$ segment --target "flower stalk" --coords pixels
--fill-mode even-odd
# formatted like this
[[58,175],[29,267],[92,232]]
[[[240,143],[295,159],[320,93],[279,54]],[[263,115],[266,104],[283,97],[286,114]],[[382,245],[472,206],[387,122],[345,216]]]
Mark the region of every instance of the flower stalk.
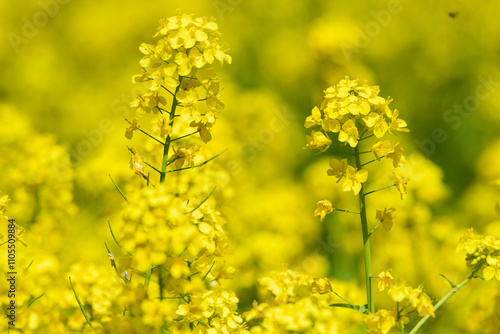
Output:
[[[165,140],[163,154],[162,165],[160,175],[160,183],[164,182],[165,179],[168,160],[168,157],[171,141],[170,133],[166,138]],[[172,125],[175,117],[175,113],[177,105],[178,105],[177,94],[180,88],[180,84],[179,84],[176,89],[175,93],[173,95],[173,99],[171,108],[169,116],[169,120]],[[180,79],[180,83],[182,83],[182,76]]]
[[[364,188],[363,184],[361,184],[361,189],[358,195],[359,201],[359,208],[363,239],[365,272],[366,289],[368,309],[369,313],[373,313],[375,309],[374,303],[373,290],[371,276],[372,276],[371,251],[370,243],[369,239],[370,235],[368,231],[368,226],[366,212],[366,206]],[[354,147],[356,167],[360,170],[362,165],[360,160],[360,156],[359,145]]]
[[[459,284],[455,286],[452,286],[451,290],[437,303],[434,306],[433,310],[436,311],[453,295],[456,293],[463,287],[472,279],[476,277],[477,272],[478,272],[482,265],[482,263],[479,263],[473,272],[463,281]],[[420,328],[427,322],[430,317],[430,315],[425,315],[410,332],[409,334],[413,334],[417,333]]]

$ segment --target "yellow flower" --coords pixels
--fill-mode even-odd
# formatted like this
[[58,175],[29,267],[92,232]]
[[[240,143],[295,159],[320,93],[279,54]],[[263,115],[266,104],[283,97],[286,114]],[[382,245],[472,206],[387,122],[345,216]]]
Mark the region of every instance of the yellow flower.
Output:
[[473,228],[470,228],[464,235],[464,236],[460,238],[457,248],[457,252],[465,251],[466,253],[471,254],[475,252],[477,248],[478,243],[479,243],[476,236],[473,232]]
[[347,169],[347,159],[342,159],[340,162],[338,159],[332,158],[329,163],[329,164],[331,168],[327,170],[327,174],[330,176],[336,176],[338,182],[344,177]]
[[312,131],[310,136],[306,136],[306,145],[305,149],[319,149],[320,151],[319,153],[323,152],[328,149],[332,142],[324,133],[317,131]]
[[420,316],[424,316],[429,315],[435,318],[434,309],[432,302],[430,298],[423,290],[422,285],[418,288],[412,290],[409,294],[409,299],[412,304],[412,306],[416,308]]
[[307,117],[304,126],[307,128],[309,128],[316,125],[321,124],[322,120],[321,114],[320,110],[316,107],[314,107],[311,115]]
[[360,191],[361,189],[361,183],[365,182],[366,181],[368,176],[368,172],[365,170],[358,170],[351,166],[347,166],[346,175],[346,179],[343,184],[343,191],[348,191],[352,190],[356,196]]
[[410,130],[406,128],[407,124],[404,120],[400,119],[398,119],[399,113],[400,112],[396,109],[392,112],[388,106],[386,109],[386,114],[391,120],[391,122],[389,126],[389,133],[393,133],[394,130],[402,132],[409,132]]
[[129,122],[129,127],[127,128],[125,133],[125,137],[129,139],[132,139],[133,135],[133,132],[140,128],[140,125],[138,124],[138,120],[136,117],[130,124]]
[[153,124],[152,131],[154,133],[160,133],[161,138],[165,138],[171,133],[172,129],[171,125],[169,124],[173,121],[169,119],[169,115],[163,114],[162,116],[161,114]]
[[324,294],[331,292],[333,290],[331,284],[328,279],[329,278],[313,278],[313,282],[311,285],[311,293],[315,293]]
[[135,153],[133,154],[131,158],[129,163],[130,167],[134,171],[136,175],[145,175],[144,168],[144,167],[141,163],[145,161],[145,157],[140,155],[132,148],[131,150]]
[[358,130],[353,120],[349,118],[342,126],[342,130],[340,130],[339,137],[339,141],[343,142],[347,142],[352,147],[356,147],[358,142],[359,136]]
[[320,216],[320,221],[322,222],[327,214],[333,212],[333,208],[332,203],[327,200],[322,200],[317,203],[317,208],[314,213],[314,216]]
[[403,178],[400,172],[397,168],[393,170],[394,175],[395,173],[396,178],[394,182],[394,184],[401,195],[401,199],[403,199],[406,197],[407,193],[406,185],[409,183],[409,179],[407,178]]
[[389,270],[381,272],[378,276],[380,280],[378,284],[378,290],[380,291],[384,291],[385,288],[389,288],[391,287],[393,278],[390,272],[393,269],[389,269]]
[[395,302],[400,302],[407,298],[408,298],[411,288],[407,286],[406,287],[406,282],[404,280],[400,279],[397,283],[393,284],[392,285],[389,289],[388,293]]
[[382,138],[388,130],[388,126],[383,116],[373,112],[372,112],[363,118],[363,120],[370,130],[372,130],[376,138]]
[[376,215],[376,219],[382,223],[382,225],[386,231],[390,231],[390,228],[391,230],[393,224],[393,220],[396,214],[396,209],[394,208],[384,208],[383,212],[382,210],[377,210]]
[[485,267],[483,270],[483,276],[485,280],[490,280],[494,278],[496,278],[499,282],[500,280],[500,268],[497,266],[485,266]]
[[395,146],[393,150],[387,154],[387,158],[393,159],[393,166],[396,167],[403,166],[406,162],[406,160],[403,154],[405,151],[401,146],[399,142],[395,145]]
[[189,167],[194,167],[194,163],[195,153],[200,149],[196,146],[192,146],[187,149],[183,147],[181,147],[177,150],[173,147],[174,154],[172,158],[172,159],[176,159],[175,162],[176,168],[181,168],[186,166]]
[[375,156],[376,159],[379,160],[390,152],[391,148],[391,144],[389,140],[385,140],[387,141],[379,142],[378,142],[372,146],[371,150]]
[[393,312],[383,309],[382,309],[373,314],[369,314],[371,315],[366,316],[365,320],[364,320],[367,326],[367,333],[376,334],[386,334],[390,332],[392,328],[396,325],[396,321]]

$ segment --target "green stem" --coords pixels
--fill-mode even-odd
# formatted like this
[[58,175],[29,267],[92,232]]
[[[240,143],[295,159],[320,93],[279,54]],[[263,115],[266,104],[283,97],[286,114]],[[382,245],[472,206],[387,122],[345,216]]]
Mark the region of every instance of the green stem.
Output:
[[338,211],[347,213],[360,214],[360,212],[347,210],[335,208],[333,208],[334,211]]
[[393,184],[385,187],[370,191],[366,193],[365,192],[365,196],[379,191],[390,188],[396,185]]
[[332,291],[336,296],[340,298],[347,303],[352,306],[354,306],[354,304],[353,304],[349,301],[341,296],[339,294],[332,290]]
[[[359,196],[360,214],[363,238],[364,248],[365,277],[366,283],[366,289],[368,309],[369,313],[374,313],[375,309],[374,303],[372,283],[371,276],[372,267],[371,266],[371,254],[369,236],[367,219],[366,214],[366,208],[364,188],[363,184],[361,184],[361,189],[358,195]],[[354,148],[355,152],[355,159],[357,170],[361,169],[360,153],[359,148],[359,144]]]
[[[434,306],[433,310],[435,311],[439,309],[451,296],[457,292],[464,286],[473,278],[475,278],[477,273],[481,267],[483,263],[479,263],[477,267],[475,269],[466,279],[456,286],[455,286],[435,305]],[[427,316],[423,317],[411,331],[409,334],[413,334],[417,333],[420,328],[427,322],[430,317],[430,315],[425,315]]]
[[382,222],[383,221],[379,221],[377,225],[372,229],[368,236],[369,238],[373,233],[379,226]]
[[[166,174],[167,165],[168,159],[168,155],[170,147],[171,139],[170,135],[168,135],[165,141],[163,154],[162,165],[160,175],[160,182],[164,182]],[[182,82],[182,76],[179,84],[173,96],[173,99],[171,108],[169,116],[169,120],[172,127],[173,126],[173,122],[175,115],[175,110],[178,104],[178,99],[177,101],[176,95],[178,92],[180,88],[180,86]]]

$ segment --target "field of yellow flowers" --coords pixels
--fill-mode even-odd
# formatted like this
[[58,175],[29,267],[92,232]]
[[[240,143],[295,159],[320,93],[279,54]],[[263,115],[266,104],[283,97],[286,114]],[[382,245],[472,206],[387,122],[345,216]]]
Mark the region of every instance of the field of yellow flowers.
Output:
[[499,2],[383,0],[364,2],[325,1],[199,0],[187,2],[38,0],[21,3],[2,1],[0,52],[0,269],[1,333],[242,333],[247,334],[272,333],[500,333],[500,67],[497,41],[500,37]]

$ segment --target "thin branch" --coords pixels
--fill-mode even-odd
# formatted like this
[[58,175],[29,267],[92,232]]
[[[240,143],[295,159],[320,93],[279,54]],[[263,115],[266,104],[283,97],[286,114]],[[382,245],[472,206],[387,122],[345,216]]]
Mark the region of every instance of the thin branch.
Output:
[[365,196],[370,194],[376,192],[386,189],[390,188],[396,185],[393,184],[382,188],[370,191],[366,193],[365,192]]
[[343,212],[349,213],[360,214],[360,212],[347,210],[341,209],[333,208],[333,210]]
[[162,85],[160,86],[173,96],[175,96],[175,94],[173,93],[164,86]]
[[171,140],[170,142],[173,142],[184,138],[195,134],[199,132],[199,130],[198,130],[194,132],[186,135],[183,135],[183,136],[172,139]]
[[204,166],[206,164],[212,160],[216,158],[221,155],[227,151],[227,149],[222,152],[201,163],[197,165],[195,165],[191,167],[180,168],[168,171],[165,172],[168,173],[175,172],[179,171],[196,168]]

